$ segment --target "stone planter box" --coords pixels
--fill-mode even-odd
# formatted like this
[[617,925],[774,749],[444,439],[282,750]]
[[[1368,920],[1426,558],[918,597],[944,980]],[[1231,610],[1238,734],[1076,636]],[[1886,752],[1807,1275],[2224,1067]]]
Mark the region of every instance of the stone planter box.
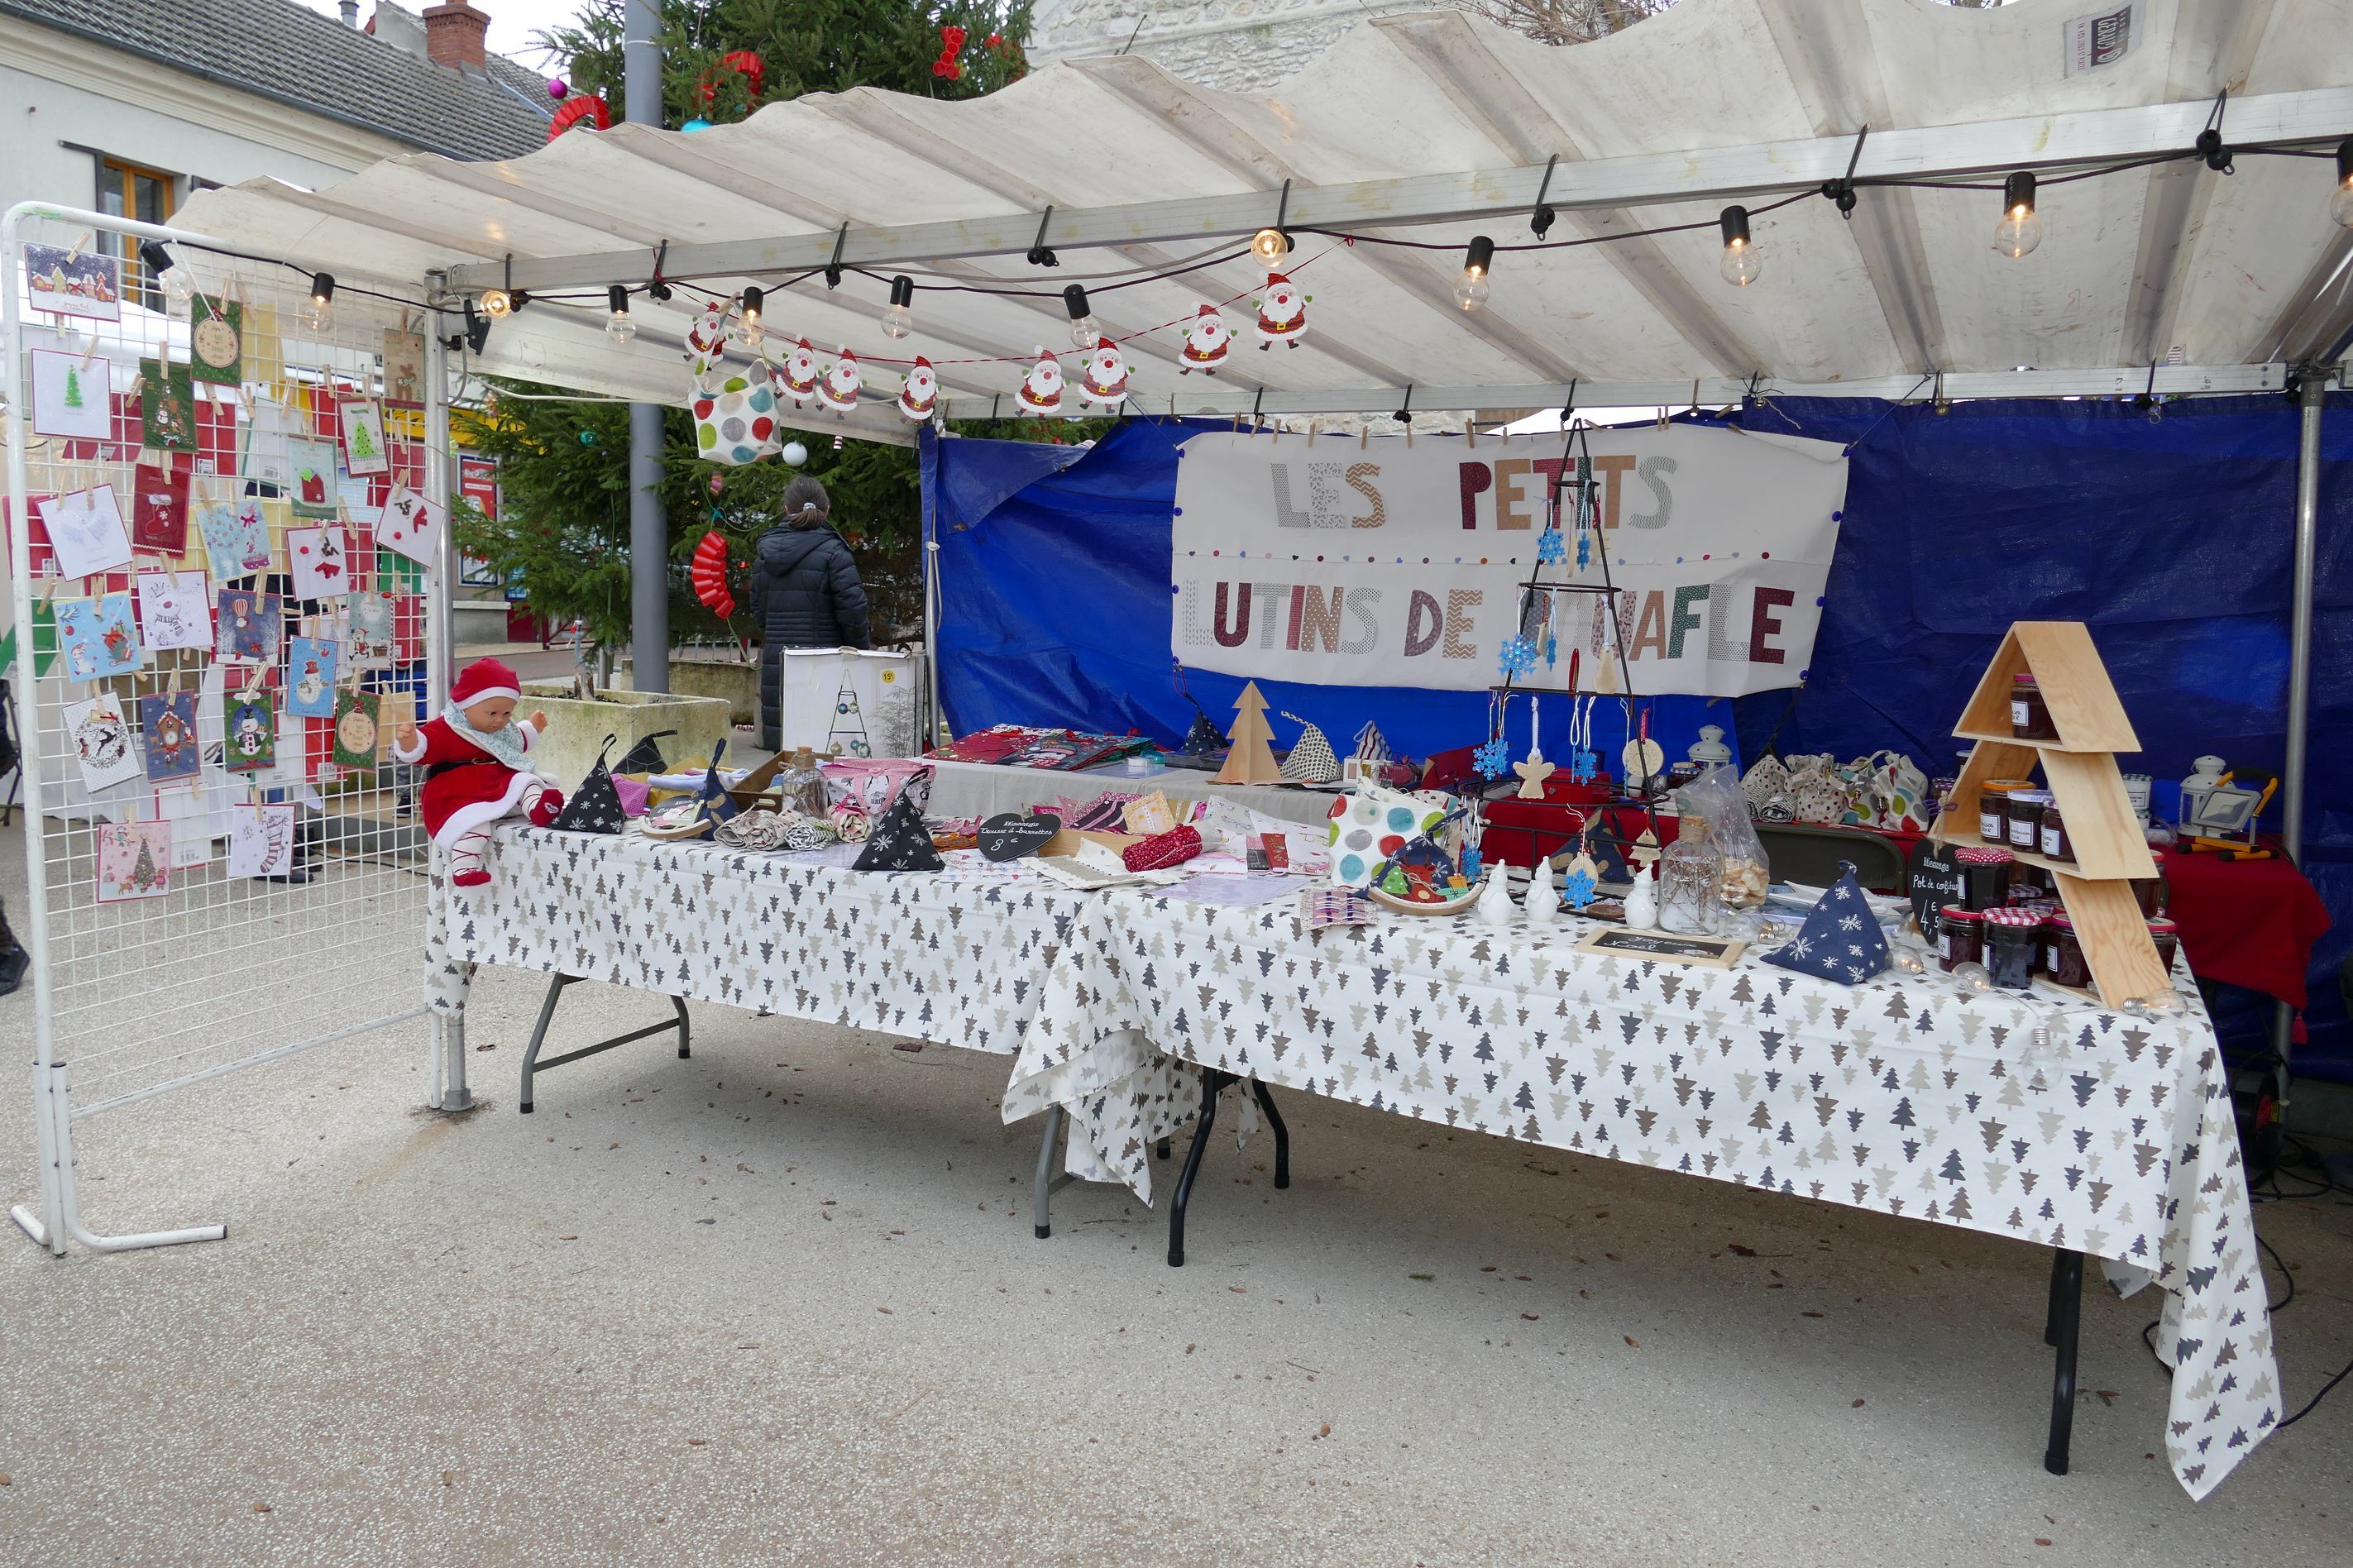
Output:
[[593,766],[605,735],[617,736],[608,761],[616,763],[640,739],[668,729],[678,732],[658,742],[667,762],[709,757],[720,740],[734,740],[729,705],[724,699],[605,689],[593,702],[572,696],[570,683],[524,683],[519,712],[544,710],[551,723],[533,752],[534,769],[568,792],[577,787]]
[[[759,667],[756,658],[750,662],[716,658],[694,658],[673,653],[670,673],[671,694],[722,699],[729,703],[733,723],[757,725]],[[634,683],[633,661],[625,657],[620,662],[621,678]]]

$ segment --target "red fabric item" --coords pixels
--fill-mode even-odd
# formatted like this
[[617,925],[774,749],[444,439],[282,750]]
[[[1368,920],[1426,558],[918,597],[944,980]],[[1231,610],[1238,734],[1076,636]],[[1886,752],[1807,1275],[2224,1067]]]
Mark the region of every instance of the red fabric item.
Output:
[[1180,864],[1201,853],[1203,843],[1198,831],[1188,825],[1179,825],[1168,832],[1148,837],[1124,848],[1122,860],[1130,872],[1138,872],[1162,868]]
[[517,806],[533,776],[510,770],[454,731],[446,719],[437,717],[417,727],[417,750],[398,753],[400,761],[427,767],[444,763],[465,763],[427,779],[419,795],[419,806],[429,836],[444,847],[466,831],[507,815]]
[[2333,923],[2322,900],[2304,873],[2283,857],[2265,861],[2225,861],[2214,853],[2172,850],[2158,859],[2168,887],[2168,916],[2179,924],[2181,944],[2193,972],[2200,979],[2248,987],[2303,1010],[2313,946]]
[[520,697],[520,679],[512,668],[496,658],[483,658],[470,663],[459,674],[451,687],[450,697],[454,705],[462,709],[489,696]]

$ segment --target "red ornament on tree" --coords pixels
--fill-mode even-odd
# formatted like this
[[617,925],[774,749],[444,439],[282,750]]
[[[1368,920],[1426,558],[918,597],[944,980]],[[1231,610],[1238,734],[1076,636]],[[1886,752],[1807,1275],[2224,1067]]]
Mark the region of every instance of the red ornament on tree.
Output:
[[934,75],[947,79],[960,79],[964,70],[958,58],[968,35],[965,27],[944,25],[939,30],[943,47],[941,56],[933,65]]

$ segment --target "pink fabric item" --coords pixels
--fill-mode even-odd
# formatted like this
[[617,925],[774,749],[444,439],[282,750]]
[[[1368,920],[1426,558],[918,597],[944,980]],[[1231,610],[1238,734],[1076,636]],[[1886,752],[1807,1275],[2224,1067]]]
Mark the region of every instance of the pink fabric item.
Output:
[[631,817],[642,816],[646,813],[650,789],[650,784],[620,774],[612,774],[612,782],[626,816]]
[[1179,865],[1202,852],[1203,842],[1198,830],[1189,825],[1181,825],[1166,833],[1151,837],[1127,847],[1122,854],[1126,869],[1135,873]]

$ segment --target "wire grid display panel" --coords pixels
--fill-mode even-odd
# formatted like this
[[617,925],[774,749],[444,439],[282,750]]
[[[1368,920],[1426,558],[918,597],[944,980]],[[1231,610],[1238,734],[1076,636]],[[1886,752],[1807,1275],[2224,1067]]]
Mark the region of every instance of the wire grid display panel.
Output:
[[35,225],[24,234],[19,362],[10,372],[26,455],[31,637],[10,678],[32,682],[24,784],[46,890],[50,997],[47,1059],[69,1065],[77,1117],[417,1013],[409,1005],[428,871],[409,771],[388,757],[392,723],[427,690],[428,574],[388,544],[396,494],[426,492],[423,314],[341,293],[326,324],[305,321],[309,276],[284,266],[171,247],[198,285],[190,300],[176,301],[120,237]]

